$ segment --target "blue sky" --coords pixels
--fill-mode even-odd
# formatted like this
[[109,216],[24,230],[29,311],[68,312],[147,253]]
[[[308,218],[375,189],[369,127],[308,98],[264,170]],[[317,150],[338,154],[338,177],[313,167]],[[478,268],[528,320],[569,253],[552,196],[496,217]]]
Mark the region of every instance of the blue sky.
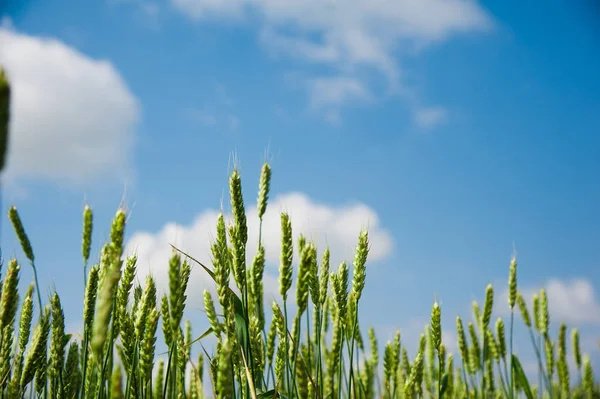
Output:
[[[248,207],[254,205],[261,163],[266,153],[273,167],[272,248],[277,259],[277,213],[284,208],[292,213],[294,223],[320,243],[330,242],[340,258],[350,254],[361,225],[371,223],[374,259],[369,268],[361,320],[389,335],[394,328],[414,329],[414,341],[426,321],[434,298],[441,300],[448,330],[454,329],[454,315],[467,316],[472,299],[481,299],[486,283],[493,282],[499,295],[504,291],[513,244],[518,251],[520,287],[527,293],[545,286],[556,296],[555,320],[564,320],[588,333],[587,347],[597,351],[595,339],[600,331],[600,179],[600,79],[600,31],[596,12],[586,3],[546,2],[543,9],[524,3],[426,0],[401,2],[352,0],[346,7],[337,0],[275,2],[270,0],[98,0],[93,2],[37,0],[27,2],[9,1],[0,30],[0,60],[14,80],[13,142],[3,201],[18,207],[34,247],[43,287],[61,292],[68,320],[76,326],[81,317],[82,271],[80,251],[81,211],[87,201],[95,211],[94,247],[97,251],[107,235],[112,215],[122,201],[133,211],[128,228],[131,248],[146,248],[140,267],[159,275],[166,266],[164,246],[174,240],[202,258],[215,216],[226,190],[233,152],[240,162]],[[6,219],[2,224],[2,254],[23,259]],[[204,325],[200,301],[188,304],[195,327]],[[198,276],[193,288],[198,294],[205,280]],[[30,269],[23,267],[23,284],[32,278]],[[307,217],[318,208],[320,217]]]

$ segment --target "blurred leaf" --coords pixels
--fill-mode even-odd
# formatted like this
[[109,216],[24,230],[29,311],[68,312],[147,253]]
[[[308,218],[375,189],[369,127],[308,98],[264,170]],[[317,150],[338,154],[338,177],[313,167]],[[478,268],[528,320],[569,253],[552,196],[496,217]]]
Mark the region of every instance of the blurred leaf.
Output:
[[444,394],[447,389],[448,385],[448,375],[449,374],[445,373],[442,379],[441,384],[440,395],[439,399],[442,399]]
[[513,353],[512,358],[512,365],[515,375],[519,382],[519,384],[522,388],[527,398],[528,399],[533,399],[534,397],[532,392],[527,378],[519,361],[517,357]]
[[11,92],[11,88],[4,69],[0,65],[0,172],[4,169],[6,161],[6,154],[8,145],[9,133],[10,108]]
[[275,389],[271,389],[271,390],[257,394],[257,399],[262,399],[281,398],[285,398],[279,394]]

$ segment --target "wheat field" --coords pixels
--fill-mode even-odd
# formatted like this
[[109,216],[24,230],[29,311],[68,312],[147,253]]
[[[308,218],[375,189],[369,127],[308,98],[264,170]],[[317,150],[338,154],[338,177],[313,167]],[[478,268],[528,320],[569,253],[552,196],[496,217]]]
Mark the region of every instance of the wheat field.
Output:
[[[138,262],[135,255],[123,257],[127,213],[119,208],[113,218],[108,242],[103,245],[99,259],[90,259],[94,220],[91,207],[84,207],[81,255],[85,290],[82,338],[65,331],[65,317],[59,293],[54,292],[46,304],[41,298],[33,249],[16,207],[12,205],[7,214],[26,259],[2,260],[0,308],[0,390],[3,398],[191,398],[286,398],[337,399],[346,398],[383,399],[424,398],[600,398],[600,390],[589,355],[581,352],[579,331],[561,323],[555,340],[552,336],[547,293],[542,289],[535,295],[530,309],[518,288],[516,257],[508,264],[508,303],[511,311],[507,326],[502,318],[491,320],[496,298],[492,285],[486,286],[483,304],[473,303],[473,321],[456,318],[457,353],[450,353],[442,337],[441,308],[437,301],[432,305],[429,325],[421,335],[416,353],[409,353],[398,330],[393,340],[380,347],[374,328],[364,330],[359,323],[360,301],[366,281],[370,245],[368,230],[358,231],[354,259],[330,266],[330,252],[301,236],[294,242],[289,214],[280,214],[282,234],[277,301],[265,304],[263,292],[265,253],[260,232],[258,248],[247,248],[248,230],[240,173],[235,168],[228,179],[233,222],[227,225],[222,212],[215,221],[217,234],[211,245],[211,260],[197,260],[175,247],[169,262],[168,293],[159,298],[154,277],[148,276],[142,286],[134,284]],[[211,328],[199,335],[192,335],[190,320],[185,320],[188,284],[192,265],[201,267],[213,281],[216,295],[204,290],[203,307]],[[513,332],[515,323],[522,323],[529,332],[537,362],[537,378],[529,379],[513,349]],[[10,85],[0,69],[0,165],[4,167],[10,106]],[[268,205],[271,173],[270,164],[263,164],[258,188],[258,214],[261,224]],[[35,277],[25,292],[18,292],[21,267],[27,262]],[[192,347],[211,335],[217,344],[192,359]],[[159,335],[168,348],[167,361],[157,360],[156,345]],[[254,251],[252,262],[246,263],[247,253]],[[293,252],[300,254],[295,269]]]

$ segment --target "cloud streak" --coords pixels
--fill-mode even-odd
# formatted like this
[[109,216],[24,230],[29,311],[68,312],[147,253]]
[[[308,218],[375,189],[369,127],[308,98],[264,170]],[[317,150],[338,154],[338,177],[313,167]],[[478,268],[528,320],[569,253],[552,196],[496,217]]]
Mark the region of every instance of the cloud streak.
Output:
[[[488,32],[494,28],[493,20],[477,1],[469,0],[291,0],[283,2],[279,0],[171,0],[174,6],[190,18],[197,21],[236,21],[241,23],[258,22],[260,43],[273,55],[283,55],[319,68],[311,72],[305,83],[310,88],[317,79],[323,86],[326,80],[332,80],[327,86],[333,92],[327,97],[331,100],[322,104],[328,107],[343,105],[349,99],[356,100],[355,96],[336,96],[340,78],[361,80],[362,92],[372,91],[371,82],[378,76],[384,76],[393,92],[402,85],[402,69],[398,61],[398,53],[407,49],[419,50],[444,41],[457,34]],[[329,69],[330,75],[321,73],[324,66]],[[312,93],[309,98],[312,105],[316,102]],[[364,100],[368,96],[359,96]]]

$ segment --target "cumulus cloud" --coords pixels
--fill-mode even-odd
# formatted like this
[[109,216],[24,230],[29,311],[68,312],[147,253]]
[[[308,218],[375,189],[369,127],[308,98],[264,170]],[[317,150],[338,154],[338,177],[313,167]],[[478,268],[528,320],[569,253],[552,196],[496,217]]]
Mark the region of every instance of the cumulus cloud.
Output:
[[[266,252],[265,297],[278,297],[278,289],[277,278],[281,236],[280,212],[285,211],[289,213],[292,221],[294,241],[301,234],[314,241],[321,252],[327,245],[331,251],[331,264],[334,269],[341,260],[352,262],[360,228],[369,228],[371,247],[369,258],[371,264],[386,258],[393,250],[393,241],[390,233],[380,225],[379,218],[375,211],[363,204],[332,206],[318,203],[302,193],[289,193],[275,197],[271,202],[263,220],[262,231],[263,243]],[[202,212],[188,225],[169,223],[156,232],[135,232],[126,245],[126,254],[138,253],[138,277],[142,283],[150,272],[156,279],[159,290],[167,290],[168,261],[172,253],[171,243],[211,268],[211,256],[210,245],[214,238],[218,210],[209,209]],[[201,268],[193,264],[188,293],[192,302],[198,303],[203,288],[211,288],[214,284]],[[255,206],[247,209],[249,236],[247,247],[248,262],[252,261],[258,242],[258,214]],[[295,262],[299,257],[295,253]],[[225,218],[231,220],[230,214]]]
[[[287,0],[171,0],[176,7],[191,18],[199,21],[210,20],[229,20],[246,21],[256,16],[260,24],[260,41],[272,53],[281,54],[310,63],[329,67],[337,73],[363,77],[365,71],[384,75],[393,87],[399,84],[401,69],[397,61],[398,49],[420,49],[445,40],[455,34],[488,31],[494,26],[492,20],[486,11],[475,0]],[[340,104],[347,98],[338,96]],[[322,69],[317,74],[321,77]],[[310,78],[306,83],[310,86]]]
[[[577,324],[600,324],[600,305],[593,286],[590,281],[582,278],[575,278],[568,281],[564,281],[557,279],[550,279],[543,287],[547,291],[548,303],[551,319],[557,322],[563,322]],[[534,294],[538,293],[540,288],[526,287],[521,292],[531,308],[532,298]],[[499,308],[504,314],[508,314],[508,292],[507,290],[502,293],[500,301],[503,305]]]
[[8,177],[21,177],[80,182],[107,176],[121,176],[128,171],[132,148],[135,141],[135,129],[139,119],[140,105],[117,70],[109,61],[93,59],[58,40],[27,35],[5,26],[0,28],[0,62],[6,69],[12,84],[13,94],[10,142],[7,171]]

